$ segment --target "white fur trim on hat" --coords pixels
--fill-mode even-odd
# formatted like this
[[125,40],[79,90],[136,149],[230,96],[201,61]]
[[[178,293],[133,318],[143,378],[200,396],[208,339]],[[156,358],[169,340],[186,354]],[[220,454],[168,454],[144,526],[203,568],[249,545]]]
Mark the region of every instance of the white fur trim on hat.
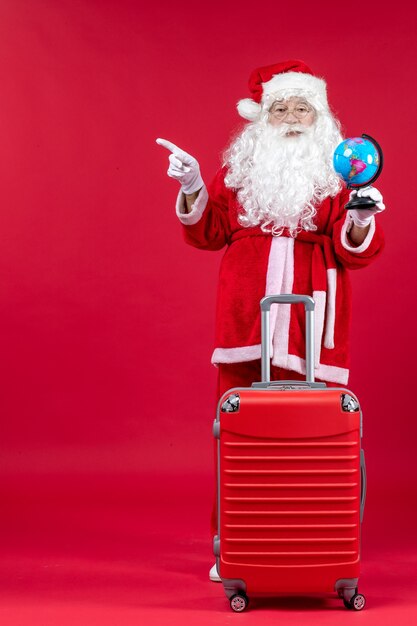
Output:
[[298,72],[288,72],[273,76],[270,80],[262,84],[263,93],[261,102],[265,103],[274,99],[281,92],[291,90],[298,90],[307,96],[311,94],[320,102],[323,107],[328,107],[325,81],[310,74]]
[[254,121],[258,119],[260,115],[262,109],[261,105],[257,103],[253,100],[249,98],[240,100],[237,104],[237,109],[239,114],[245,119],[250,121]]

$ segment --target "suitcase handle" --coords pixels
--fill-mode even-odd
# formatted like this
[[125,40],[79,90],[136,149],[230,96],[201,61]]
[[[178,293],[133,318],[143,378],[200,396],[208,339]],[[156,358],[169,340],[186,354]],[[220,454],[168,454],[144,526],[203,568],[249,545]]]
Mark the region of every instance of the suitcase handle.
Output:
[[280,295],[273,295],[264,297],[260,302],[261,314],[261,354],[262,382],[270,383],[270,327],[269,323],[270,309],[272,304],[286,304],[303,303],[305,307],[306,319],[306,382],[310,383],[314,383],[314,312],[315,304],[312,296],[289,294],[284,294]]

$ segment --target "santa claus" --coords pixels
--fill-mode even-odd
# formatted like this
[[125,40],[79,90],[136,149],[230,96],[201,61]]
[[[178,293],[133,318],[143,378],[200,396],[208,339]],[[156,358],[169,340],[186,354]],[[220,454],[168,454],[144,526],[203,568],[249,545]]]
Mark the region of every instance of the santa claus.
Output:
[[[334,149],[342,140],[339,123],[329,109],[325,80],[316,76],[302,61],[292,60],[254,70],[248,82],[252,97],[240,101],[237,106],[239,114],[249,122],[226,150],[223,165],[208,188],[204,185],[197,160],[167,140],[157,139],[158,143],[170,150],[168,175],[181,183],[176,209],[187,243],[206,250],[218,250],[227,246],[221,265],[218,293],[216,340],[212,361],[219,369],[219,396],[230,387],[249,386],[260,377],[261,338],[259,302],[265,295],[291,293],[312,295],[316,304],[315,329],[315,376],[317,380],[346,385],[349,373],[349,333],[351,298],[348,270],[365,267],[381,254],[384,236],[374,216],[385,209],[380,192],[371,186],[351,193],[337,176],[332,166]],[[272,379],[297,379],[305,376],[304,312],[298,307],[281,304],[272,306],[270,318],[271,328]],[[346,204],[355,193],[373,198],[375,207],[365,210],[345,210]]]

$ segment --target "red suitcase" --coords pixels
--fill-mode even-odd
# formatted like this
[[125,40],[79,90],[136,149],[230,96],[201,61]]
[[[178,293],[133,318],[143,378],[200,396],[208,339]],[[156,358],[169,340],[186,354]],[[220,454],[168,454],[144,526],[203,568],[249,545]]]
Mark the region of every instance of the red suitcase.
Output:
[[[342,598],[346,608],[361,610],[365,604],[364,596],[358,593],[360,557],[360,531],[366,492],[366,476],[364,454],[361,448],[362,416],[357,398],[351,391],[314,382],[314,301],[310,296],[284,295],[266,297],[261,302],[262,326],[262,382],[253,384],[251,388],[234,388],[225,393],[219,401],[213,434],[217,438],[218,514],[218,534],[214,540],[214,551],[219,575],[232,609],[238,612],[244,610],[251,596],[300,595],[335,592]],[[306,381],[270,382],[269,335],[269,312],[272,303],[293,303],[304,302],[306,313]]]

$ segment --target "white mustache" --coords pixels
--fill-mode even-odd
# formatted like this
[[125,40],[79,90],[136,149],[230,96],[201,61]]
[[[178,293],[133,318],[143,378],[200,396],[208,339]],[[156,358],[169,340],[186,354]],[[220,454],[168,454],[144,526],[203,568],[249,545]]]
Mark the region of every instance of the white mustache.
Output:
[[303,134],[307,131],[307,127],[304,126],[299,124],[289,124],[283,123],[276,129],[279,129],[280,133],[279,131],[280,136],[284,136],[288,134],[289,133],[298,133]]

